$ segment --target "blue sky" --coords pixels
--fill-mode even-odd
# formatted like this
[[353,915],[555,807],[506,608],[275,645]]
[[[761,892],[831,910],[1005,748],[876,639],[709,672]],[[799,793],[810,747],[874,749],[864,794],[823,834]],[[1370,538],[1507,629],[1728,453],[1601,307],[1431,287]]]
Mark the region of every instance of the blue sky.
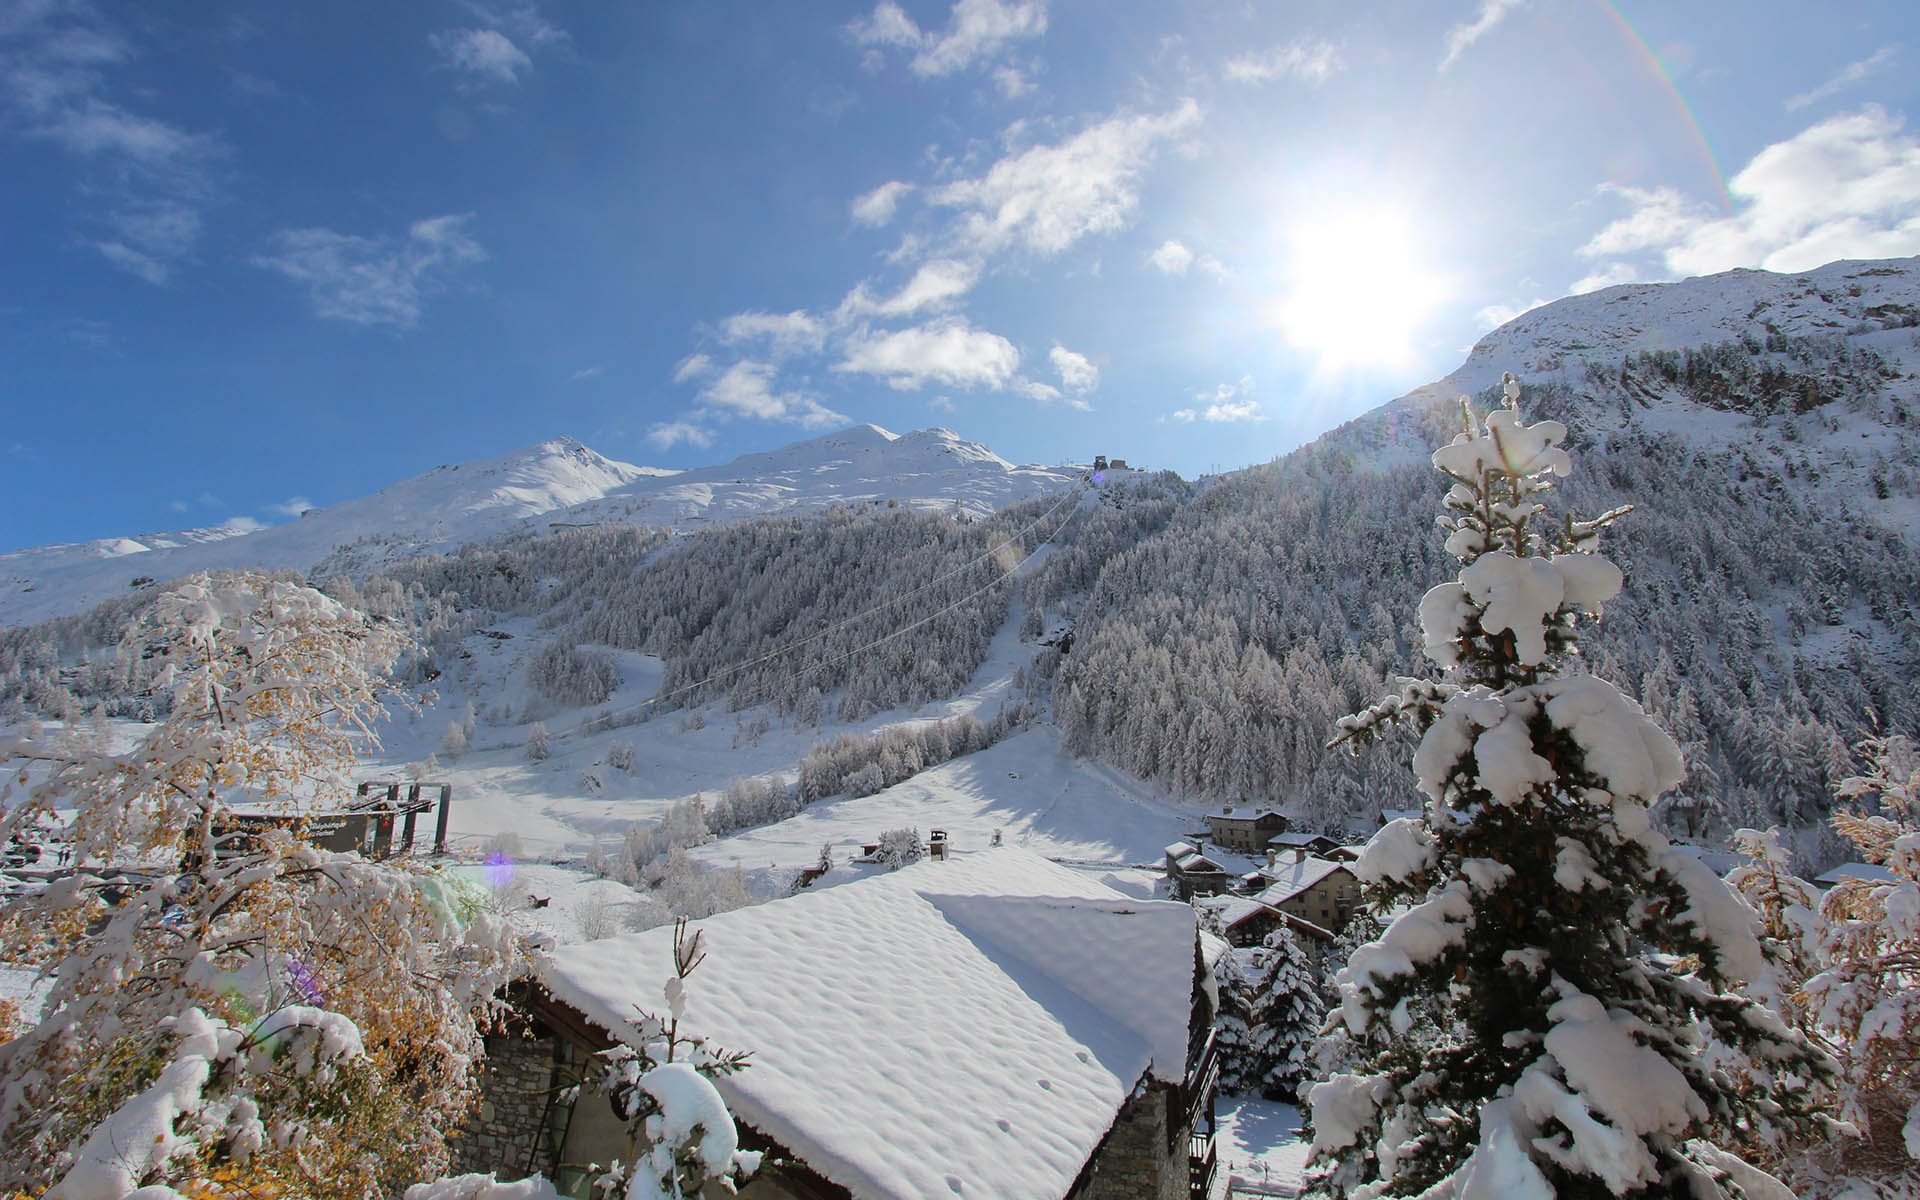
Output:
[[0,0],[0,549],[165,528],[284,520],[288,511],[360,495],[422,470],[569,433],[611,457],[662,467],[709,464],[852,422],[953,428],[1016,461],[1086,460],[1099,451],[1192,474],[1262,461],[1455,366],[1481,332],[1530,304],[1613,282],[1920,252],[1920,19],[1910,3],[1618,3],[1571,0],[1270,4],[985,0],[783,4],[711,2],[91,5],[58,0]]

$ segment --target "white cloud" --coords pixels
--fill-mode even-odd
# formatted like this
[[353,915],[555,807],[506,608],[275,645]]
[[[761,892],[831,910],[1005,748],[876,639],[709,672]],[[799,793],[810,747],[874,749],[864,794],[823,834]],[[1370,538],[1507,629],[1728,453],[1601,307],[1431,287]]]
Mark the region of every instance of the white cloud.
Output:
[[1019,365],[1019,351],[1003,336],[972,328],[964,318],[953,317],[902,330],[874,333],[862,331],[847,339],[843,360],[832,367],[837,372],[862,374],[883,378],[893,389],[916,390],[929,382],[964,389],[980,386],[997,389],[1004,388]]
[[956,0],[944,31],[922,30],[894,0],[882,0],[868,17],[851,22],[846,29],[856,44],[913,50],[910,70],[926,79],[948,76],[977,63],[989,61],[1003,48],[1019,40],[1040,37],[1047,28],[1046,4],[1040,0]]
[[1837,259],[1895,257],[1920,253],[1920,140],[1904,132],[1902,119],[1875,106],[1834,117],[1760,151],[1727,185],[1737,209],[1723,215],[1670,189],[1606,188],[1627,202],[1630,212],[1601,229],[1579,252],[1589,258],[1616,258],[1636,252],[1656,254],[1665,270],[1679,275],[1707,274],[1742,266],[1789,272],[1809,269]]
[[795,310],[785,313],[750,311],[731,315],[721,322],[720,337],[730,345],[763,340],[778,355],[817,351],[823,345],[827,330],[825,323],[804,310]]
[[312,501],[304,496],[293,496],[280,503],[266,506],[266,511],[287,518],[297,518],[314,507]]
[[1004,66],[995,69],[991,75],[997,91],[1006,99],[1016,99],[1033,91],[1033,86],[1019,68],[1011,66]]
[[1638,271],[1630,263],[1615,261],[1603,264],[1597,269],[1575,281],[1568,289],[1570,295],[1582,295],[1608,287],[1635,282],[1638,278]]
[[851,206],[851,218],[858,224],[870,227],[879,227],[888,224],[894,217],[900,200],[913,191],[913,185],[900,181],[891,181],[881,185],[857,198]]
[[537,49],[566,43],[570,40],[567,33],[548,22],[534,3],[490,3],[483,0],[466,0],[464,7],[486,26],[504,31],[512,36],[519,44]]
[[1138,205],[1138,178],[1160,143],[1190,130],[1200,120],[1199,106],[1190,98],[1165,114],[1111,117],[1058,144],[1033,147],[1003,156],[981,178],[945,184],[929,195],[933,203],[962,210],[955,236],[977,252],[986,253],[1018,243],[1044,256],[1059,253],[1087,235],[1113,232],[1126,226]]
[[1450,27],[1445,38],[1446,52],[1439,69],[1445,71],[1466,50],[1489,33],[1511,13],[1524,5],[1528,0],[1482,0],[1474,20]]
[[856,286],[841,303],[837,314],[844,319],[870,315],[899,317],[912,315],[924,309],[941,309],[949,306],[973,287],[979,276],[979,265],[959,260],[940,258],[923,263],[895,295],[876,301],[866,283]]
[[854,20],[847,27],[848,33],[858,45],[881,45],[907,48],[920,46],[924,36],[916,23],[893,0],[882,0],[867,18]]
[[576,370],[569,375],[569,382],[580,382],[589,380],[599,377],[604,374],[604,367],[600,365],[595,365]]
[[215,527],[220,530],[236,534],[249,534],[267,527],[258,520],[249,516],[237,515],[228,518]]
[[775,391],[776,369],[773,364],[755,360],[741,360],[730,365],[700,391],[701,415],[724,419],[741,417],[790,423],[811,427],[844,424],[848,418],[822,406],[802,393]]
[[732,364],[700,392],[700,398],[709,406],[738,415],[766,419],[778,419],[787,413],[787,399],[771,391],[776,369],[772,364],[753,360],[743,360]]
[[0,13],[0,33],[7,38],[9,52],[0,56],[0,130],[13,130],[54,144],[89,168],[78,183],[83,224],[96,227],[82,237],[112,265],[156,285],[165,284],[180,265],[190,260],[202,226],[201,211],[219,196],[217,175],[229,151],[221,139],[136,112],[110,99],[107,69],[134,58],[134,51],[118,31],[88,5],[22,4]]
[[1525,313],[1548,302],[1546,299],[1537,298],[1520,305],[1496,304],[1484,307],[1475,314],[1476,321],[1482,328],[1493,329],[1503,325]]
[[168,506],[172,511],[179,512],[186,512],[190,506],[187,501],[176,499],[170,501]]
[[1071,388],[1064,391],[1059,387],[1043,382],[1029,379],[1023,376],[1015,376],[1009,386],[1013,392],[1041,404],[1061,403],[1067,407],[1081,411],[1094,411],[1091,403]]
[[1808,91],[1789,98],[1785,103],[1787,111],[1797,111],[1843,91],[1891,64],[1896,55],[1897,46],[1884,46],[1868,57],[1848,64],[1832,77]]
[[484,249],[464,231],[469,215],[442,216],[414,222],[404,238],[357,236],[320,228],[282,230],[273,236],[270,252],[252,257],[251,264],[278,273],[306,287],[317,315],[363,325],[408,328],[417,323],[427,297],[445,288],[447,279],[460,268],[486,259]]
[[1191,250],[1179,241],[1169,239],[1149,255],[1148,263],[1166,275],[1184,275],[1195,260],[1195,256]]
[[649,442],[661,450],[666,450],[683,443],[700,448],[709,447],[713,441],[713,432],[689,422],[677,421],[656,424],[650,428],[646,436]]
[[1222,383],[1210,392],[1202,392],[1194,394],[1195,406],[1174,411],[1169,415],[1173,420],[1185,423],[1200,421],[1212,423],[1255,422],[1267,419],[1258,401],[1249,396],[1253,386],[1252,377],[1244,377],[1237,383]]
[[1056,344],[1050,349],[1049,358],[1065,389],[1073,393],[1085,393],[1097,387],[1099,380],[1099,369],[1085,356]]
[[931,397],[927,402],[928,408],[937,411],[949,413],[956,411],[956,406],[949,396],[942,394]]
[[676,366],[672,377],[675,383],[683,383],[711,372],[713,361],[708,355],[696,352],[685,357]]
[[1262,83],[1281,78],[1288,78],[1314,84],[1323,83],[1345,65],[1334,44],[1321,39],[1306,38],[1260,52],[1254,52],[1228,59],[1223,72],[1228,80],[1241,83]]
[[493,27],[439,31],[428,38],[445,66],[465,73],[487,83],[516,84],[522,71],[532,71],[532,59],[511,39]]

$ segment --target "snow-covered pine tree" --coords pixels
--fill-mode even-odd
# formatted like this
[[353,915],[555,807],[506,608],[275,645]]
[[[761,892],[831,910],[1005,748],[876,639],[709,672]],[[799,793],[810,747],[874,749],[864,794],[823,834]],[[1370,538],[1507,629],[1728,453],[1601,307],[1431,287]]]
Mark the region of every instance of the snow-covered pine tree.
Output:
[[1265,1039],[1259,1039],[1255,1021],[1257,999],[1265,983],[1267,956],[1260,947],[1241,948],[1235,947],[1221,957],[1217,978],[1219,1007],[1215,1022],[1215,1045],[1219,1056],[1221,1088],[1231,1093],[1243,1093],[1257,1086],[1272,1065],[1271,1056],[1261,1054]]
[[1576,616],[1597,611],[1620,590],[1622,572],[1593,548],[1598,530],[1625,510],[1543,531],[1541,495],[1571,470],[1559,422],[1524,423],[1518,410],[1519,384],[1507,375],[1504,405],[1480,420],[1462,402],[1467,429],[1432,460],[1452,482],[1440,522],[1462,571],[1426,594],[1418,609],[1427,652],[1443,677],[1401,680],[1396,694],[1341,722],[1340,742],[1367,740],[1404,721],[1422,734],[1412,763],[1427,804],[1422,818],[1394,821],[1377,835],[1356,866],[1378,906],[1409,905],[1378,940],[1360,948],[1340,976],[1342,1018],[1362,1050],[1359,1066],[1310,1088],[1313,1191],[1343,1197],[1432,1195],[1458,1200],[1544,1200],[1566,1196],[1736,1197],[1758,1172],[1717,1147],[1759,1125],[1812,1120],[1787,1090],[1741,1090],[1700,1062],[1701,1029],[1779,1073],[1828,1078],[1832,1062],[1739,988],[1766,970],[1753,912],[1699,861],[1677,852],[1652,828],[1647,806],[1684,776],[1677,747],[1635,704],[1606,681],[1576,670]]
[[1273,930],[1258,946],[1231,949],[1222,960],[1219,1015],[1216,1024],[1222,1086],[1232,1093],[1257,1092],[1292,1102],[1302,1081],[1312,1074],[1312,1045],[1325,1017],[1326,1008],[1308,954],[1285,928]]
[[1327,1011],[1310,954],[1284,926],[1269,933],[1262,943],[1269,953],[1264,1023],[1269,1031],[1273,1062],[1260,1082],[1262,1092],[1269,1097],[1294,1103],[1302,1084],[1314,1076],[1313,1047]]

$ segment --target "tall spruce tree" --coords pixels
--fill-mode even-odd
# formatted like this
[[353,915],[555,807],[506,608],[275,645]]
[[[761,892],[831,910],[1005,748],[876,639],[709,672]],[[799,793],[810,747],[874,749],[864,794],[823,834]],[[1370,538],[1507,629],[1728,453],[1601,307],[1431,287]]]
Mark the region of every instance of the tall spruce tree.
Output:
[[[1540,497],[1571,470],[1561,423],[1522,421],[1517,381],[1506,376],[1503,405],[1479,420],[1463,400],[1466,430],[1432,459],[1452,483],[1440,522],[1461,572],[1428,592],[1418,608],[1427,654],[1442,670],[1438,679],[1404,679],[1382,703],[1342,721],[1338,742],[1360,743],[1404,722],[1421,735],[1413,762],[1426,809],[1382,829],[1356,867],[1379,911],[1407,906],[1379,939],[1358,949],[1339,978],[1342,1018],[1359,1047],[1358,1065],[1310,1088],[1314,1191],[1344,1197],[1426,1196],[1460,1200],[1619,1196],[1741,1197],[1768,1178],[1722,1149],[1757,1126],[1814,1120],[1797,1105],[1792,1080],[1828,1077],[1832,1063],[1741,989],[1766,971],[1754,913],[1699,861],[1676,851],[1651,827],[1648,806],[1685,774],[1676,744],[1617,688],[1578,667],[1576,622],[1619,593],[1623,574],[1594,548],[1599,530],[1628,510],[1548,525]],[[1704,1033],[1750,1057],[1761,1085],[1745,1091],[1698,1056]]]

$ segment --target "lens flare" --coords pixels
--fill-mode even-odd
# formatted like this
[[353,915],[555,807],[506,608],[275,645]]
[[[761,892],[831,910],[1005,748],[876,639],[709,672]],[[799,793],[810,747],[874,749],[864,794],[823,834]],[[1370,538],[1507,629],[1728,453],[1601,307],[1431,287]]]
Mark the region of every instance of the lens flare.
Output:
[[486,861],[484,866],[485,876],[490,887],[499,890],[509,885],[514,877],[515,869],[512,860],[502,852],[495,852]]

